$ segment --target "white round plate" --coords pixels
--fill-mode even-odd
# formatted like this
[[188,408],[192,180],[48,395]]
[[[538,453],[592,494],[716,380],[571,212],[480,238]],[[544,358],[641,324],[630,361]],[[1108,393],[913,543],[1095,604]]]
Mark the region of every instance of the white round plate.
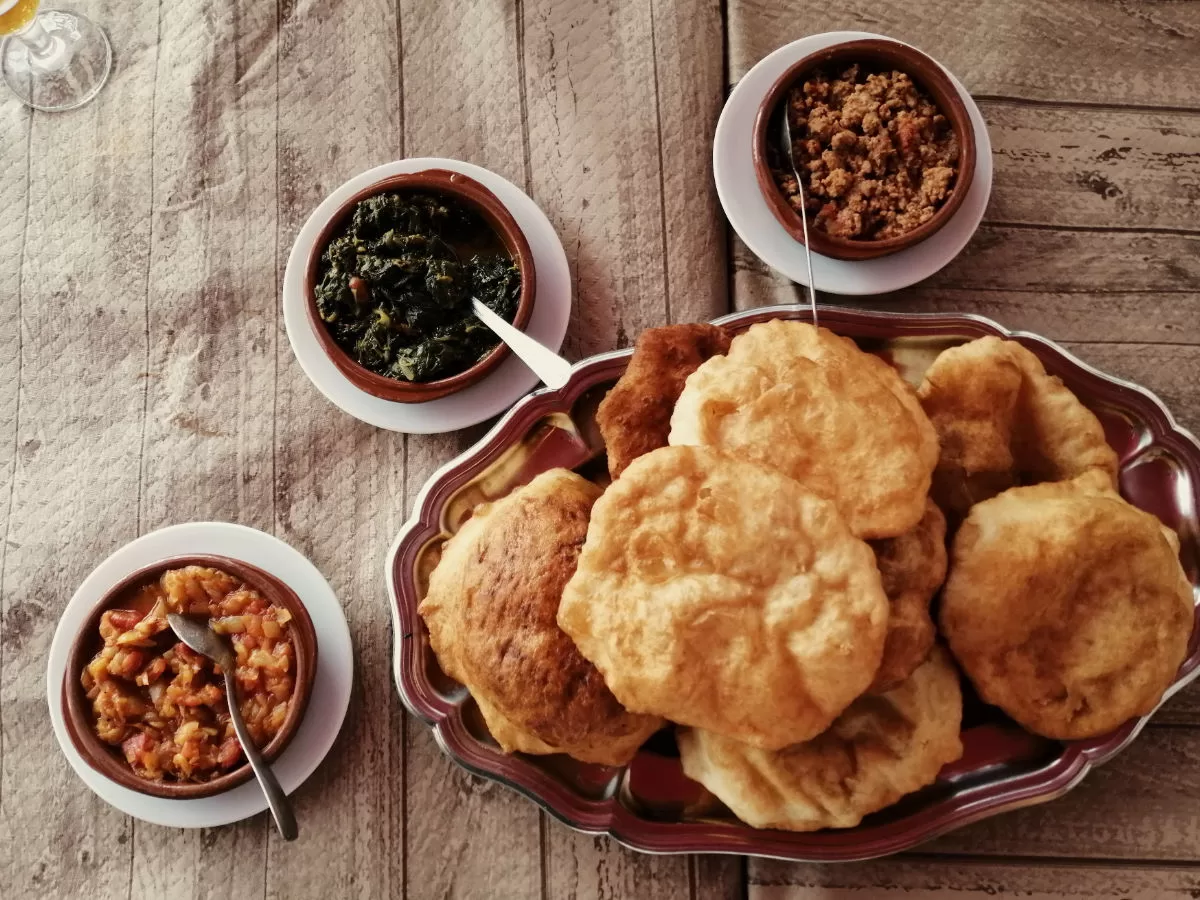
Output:
[[211,798],[171,799],[147,796],[120,785],[91,768],[75,749],[64,724],[61,702],[62,685],[72,640],[103,593],[133,571],[167,557],[197,554],[225,555],[252,564],[280,578],[297,594],[311,617],[318,639],[318,660],[311,698],[299,729],[281,756],[271,765],[284,791],[290,794],[309,777],[331,748],[347,712],[353,678],[353,655],[349,630],[340,604],[324,577],[303,555],[279,539],[251,528],[227,523],[207,522],[176,525],[146,535],[117,550],[84,580],[64,610],[52,640],[47,669],[48,702],[55,735],[72,768],[95,793],[122,812],[151,823],[174,827],[213,827],[242,820],[267,809],[266,799],[255,779]]
[[[814,52],[844,41],[867,39],[895,40],[867,32],[831,32],[808,36],[781,47],[760,61],[741,79],[728,98],[716,128],[713,153],[714,175],[720,202],[732,226],[751,251],[770,266],[797,283],[808,284],[803,246],[792,238],[773,215],[760,191],[752,160],[753,129],[759,103],[776,80],[794,63]],[[992,151],[986,125],[978,106],[955,76],[947,71],[965,104],[974,127],[977,150],[977,162],[974,177],[965,200],[951,220],[930,237],[908,249],[884,257],[857,261],[838,260],[813,252],[812,256],[813,279],[818,290],[845,295],[870,295],[898,290],[925,279],[946,265],[963,249],[981,222],[992,185]]]
[[504,203],[524,233],[533,253],[536,276],[535,306],[526,333],[557,352],[566,333],[571,304],[571,279],[565,251],[551,223],[542,211],[521,189],[497,174],[465,162],[440,158],[411,158],[382,165],[360,174],[339,187],[317,207],[300,231],[290,253],[283,286],[283,312],[290,343],[303,370],[325,397],[351,416],[381,428],[415,434],[441,433],[464,428],[498,415],[539,384],[538,378],[512,355],[482,381],[446,397],[425,403],[407,404],[384,400],[361,390],[342,374],[321,349],[307,314],[303,280],[308,256],[322,226],[342,202],[382,178],[436,168],[458,171],[484,184]]

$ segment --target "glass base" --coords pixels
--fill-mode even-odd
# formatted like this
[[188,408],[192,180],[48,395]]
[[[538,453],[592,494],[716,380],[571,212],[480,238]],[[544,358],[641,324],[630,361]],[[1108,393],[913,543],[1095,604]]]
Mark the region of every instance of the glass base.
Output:
[[77,13],[59,10],[43,10],[38,13],[35,23],[43,28],[50,42],[41,53],[36,53],[18,36],[8,37],[0,48],[0,64],[4,80],[17,97],[29,107],[46,111],[62,111],[76,108],[90,101],[105,83],[111,70],[112,52],[110,43],[104,31],[89,19]]

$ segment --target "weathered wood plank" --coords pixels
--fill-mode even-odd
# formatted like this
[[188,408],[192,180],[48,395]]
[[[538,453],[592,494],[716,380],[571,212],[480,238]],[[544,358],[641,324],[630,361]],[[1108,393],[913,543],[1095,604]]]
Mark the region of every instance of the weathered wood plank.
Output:
[[1166,865],[1110,864],[1098,865],[1020,860],[959,860],[923,855],[844,865],[805,865],[756,860],[749,887],[749,900],[920,900],[972,900],[979,897],[1018,896],[1032,900],[1128,900],[1135,897],[1162,900],[1195,898],[1200,890],[1200,870]]
[[652,6],[652,32],[655,57],[656,99],[662,178],[662,199],[665,240],[663,254],[667,285],[667,311],[670,321],[683,322],[703,320],[729,311],[726,224],[716,196],[712,173],[711,140],[723,101],[723,32],[720,4],[717,0],[655,0]]
[[[480,164],[525,187],[528,175],[523,126],[520,39],[521,26],[516,9],[500,4],[482,5],[464,0],[435,4],[403,0],[401,7],[404,71],[403,87],[405,156],[447,156]],[[409,896],[471,897],[482,896],[537,896],[542,880],[539,813],[536,807],[511,792],[462,771],[441,752],[424,724],[410,718],[405,723],[406,770],[403,788],[407,818],[405,853]],[[410,436],[405,439],[404,513],[430,473],[479,437],[483,428],[436,436]]]
[[[275,71],[275,11],[245,0],[231,4],[228,15],[207,16],[199,6],[163,17],[162,46],[171,50],[171,62],[159,70],[155,134],[154,207],[149,282],[150,373],[143,463],[142,530],[210,516],[269,530],[273,524],[271,473],[277,295],[274,272],[276,218]],[[197,80],[207,84],[203,93],[189,90]]]
[[606,4],[580,0],[527,0],[524,7],[526,86],[533,196],[553,220],[567,249],[574,276],[574,303],[565,352],[573,359],[628,344],[646,327],[662,323],[666,315],[667,282],[664,267],[664,224],[661,159],[655,90],[655,59],[652,46],[651,6],[643,4]]
[[[308,381],[291,354],[279,316],[275,341],[278,376],[275,448],[275,517],[277,534],[307,555],[328,578],[345,610],[355,642],[355,688],[343,732],[320,771],[293,796],[301,829],[301,839],[291,844],[270,840],[265,889],[266,897],[307,898],[400,896],[404,892],[402,714],[390,678],[390,620],[380,587],[382,559],[402,515],[403,445],[397,436],[357,422],[330,405]],[[392,0],[371,0],[351,5],[328,0],[281,4],[277,52],[279,80],[278,133],[278,223],[276,284],[281,284],[286,258],[299,226],[322,198],[348,177],[401,154],[397,11]]]
[[[566,352],[577,357],[629,344],[644,328],[672,319],[684,321],[710,317],[726,308],[724,237],[716,224],[709,147],[721,96],[720,10],[716,2],[680,3],[667,0],[645,5],[526,1],[524,10],[526,86],[533,194],[559,228],[575,275],[574,309]],[[691,889],[691,875],[687,859],[647,857],[629,852],[608,840],[582,837],[551,821],[546,826],[546,880],[548,897],[601,897],[640,894],[677,897]],[[728,879],[729,869],[712,873]]]
[[[973,313],[991,318],[1008,328],[1027,330],[1069,341],[1127,341],[1143,343],[1200,343],[1200,292],[1111,292],[1097,291],[1061,292],[971,288],[942,288],[929,283],[876,298],[862,300],[845,298],[842,303],[871,309],[918,312]],[[838,302],[839,297],[827,296],[829,302]]]
[[[7,621],[8,596],[4,588],[17,453],[19,400],[22,361],[21,292],[21,272],[25,256],[29,194],[29,149],[32,115],[13,101],[0,106],[0,146],[8,147],[7,165],[0,167],[0,245],[9,249],[0,260],[0,319],[16,325],[0,332],[0,497],[0,678],[3,672],[9,625]],[[5,813],[4,780],[0,774],[0,884],[23,879],[21,871],[27,864],[12,850],[16,843]],[[0,726],[0,773],[4,772],[4,737]],[[0,724],[4,718],[0,706]]]
[[1200,859],[1200,824],[1193,812],[1200,797],[1200,732],[1191,728],[1148,728],[1125,752],[1108,764],[1093,771],[1078,788],[1062,798],[1046,804],[1005,814],[954,832],[921,848],[929,852],[1134,860],[1139,859],[1166,860],[1195,863]]
[[402,29],[404,128],[404,156],[440,156],[456,158],[488,168],[523,187],[527,180],[521,75],[521,25],[516,10],[505,4],[479,4],[466,0],[452,0],[434,5],[420,0],[399,0]]
[[[143,533],[179,521],[232,520],[270,531],[274,525],[272,472],[276,334],[276,292],[273,274],[276,224],[274,8],[252,3],[229,3],[223,15],[211,16],[200,5],[183,7],[163,17],[159,44],[166,55],[155,79],[159,101],[154,112],[155,157],[148,303],[149,355],[140,488],[140,528]],[[262,897],[270,820],[260,816],[226,827],[198,832],[134,823],[133,896]]]
[[1190,345],[1116,343],[1079,344],[1067,341],[1065,346],[1086,362],[1106,372],[1135,382],[1155,392],[1170,410],[1181,425],[1195,433],[1200,433],[1200,393],[1196,389],[1196,372],[1200,370],[1200,346]]
[[[932,277],[905,290],[868,299],[821,294],[821,302],[909,312],[973,312],[992,317],[1008,327],[1032,330],[1057,339],[1084,341],[1131,341],[1187,343],[1200,341],[1200,266],[1195,255],[1200,248],[1200,237],[1174,234],[1079,231],[990,225],[984,224],[960,257]],[[734,240],[734,296],[737,309],[769,304],[803,302],[802,290],[757,259],[740,240]]]
[[1063,229],[1021,228],[1004,225],[983,225],[962,254],[929,281],[931,285],[989,288],[998,284],[1024,290],[1057,291],[1094,291],[1109,290],[1170,293],[1195,291],[1200,281],[1200,235],[1162,234],[1133,231],[1093,232]]
[[195,830],[172,829],[135,821],[130,898],[189,897],[199,900],[259,900],[263,895],[264,872],[266,864],[267,829],[273,827],[264,815],[244,822],[212,829]]
[[983,100],[981,105],[993,146],[994,184],[988,216],[991,221],[1066,226],[1200,230],[1200,114],[1131,110],[1066,109],[1053,106],[1034,106],[1003,100]]
[[1165,704],[1155,715],[1153,721],[1157,724],[1200,726],[1200,685],[1193,684],[1179,693]]
[[472,898],[497,897],[538,897],[543,879],[539,811],[532,803],[505,787],[466,772],[443,756],[428,728],[410,717],[406,723],[406,751],[409,759],[407,832],[411,835],[406,850],[409,897]]
[[1132,104],[1197,108],[1200,89],[1200,57],[1194,51],[1200,32],[1200,10],[1195,4],[1074,0],[1024,0],[1020,3],[960,5],[950,0],[933,0],[895,5],[858,0],[833,6],[798,0],[730,0],[729,11],[730,76],[734,81],[760,58],[785,43],[811,33],[853,29],[885,34],[913,44],[938,58],[975,93],[1044,100],[1099,104]]
[[[919,285],[923,288],[950,288],[984,291],[1000,290],[1057,293],[1091,293],[1152,294],[1148,301],[1156,306],[1174,302],[1176,294],[1194,295],[1200,287],[1200,235],[1151,233],[1138,231],[1097,232],[1066,229],[1000,225],[984,223],[961,254],[940,271]],[[741,249],[734,257],[737,274],[749,269],[770,273],[769,269],[750,254]]]
[[707,854],[709,855],[692,855],[692,873],[693,883],[692,900],[742,900],[745,896],[747,880],[747,861],[746,857]]
[[611,898],[638,898],[642,900],[672,900],[688,896],[691,888],[687,857],[644,855],[624,848],[607,838],[586,837],[570,831],[559,822],[552,820],[548,822],[547,845],[547,897],[565,900],[607,900]]
[[124,896],[129,892],[131,821],[92,794],[72,772],[55,744],[45,706],[45,659],[59,614],[80,581],[105,555],[137,534],[137,456],[143,419],[144,305],[148,259],[151,168],[149,116],[130,117],[129,109],[150,109],[156,57],[157,3],[104,4],[97,12],[124,49],[111,84],[88,108],[62,116],[32,116],[4,98],[5,165],[25,180],[25,137],[28,133],[28,179],[20,189],[4,174],[3,197],[5,247],[3,305],[8,314],[4,370],[21,376],[6,390],[19,391],[21,409],[4,436],[15,453],[4,470],[3,501],[9,512],[0,593],[0,741],[4,749],[0,779],[0,884],[5,897]]

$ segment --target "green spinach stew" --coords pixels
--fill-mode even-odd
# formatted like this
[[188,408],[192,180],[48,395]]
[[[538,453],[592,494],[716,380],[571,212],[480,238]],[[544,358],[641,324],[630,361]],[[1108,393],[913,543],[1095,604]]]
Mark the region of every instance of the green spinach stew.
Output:
[[477,211],[452,197],[429,192],[391,193],[369,197],[356,205],[348,225],[328,245],[321,258],[315,298],[321,319],[336,343],[363,367],[380,375],[407,382],[425,382],[449,377],[473,366],[500,342],[472,313],[471,298],[475,296],[510,323],[515,316],[521,289],[520,270],[497,234]]

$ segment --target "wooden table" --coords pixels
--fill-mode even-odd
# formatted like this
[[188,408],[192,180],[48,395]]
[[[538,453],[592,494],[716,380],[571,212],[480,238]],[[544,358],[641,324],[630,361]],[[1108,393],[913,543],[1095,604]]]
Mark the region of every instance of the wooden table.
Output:
[[[576,300],[566,352],[574,358],[628,344],[643,328],[796,297],[729,235],[709,175],[710,139],[727,87],[773,47],[808,33],[855,26],[912,41],[942,59],[980,100],[995,147],[996,181],[987,220],[962,256],[927,283],[868,304],[907,310],[970,310],[1059,339],[1089,362],[1157,390],[1187,427],[1200,426],[1200,2],[1029,0],[974,4],[942,0],[807,2],[800,0],[357,0],[71,0],[108,28],[117,55],[112,81],[93,104],[73,114],[32,115],[5,95],[0,105],[0,506],[0,893],[6,898],[200,897],[777,898],[973,897],[1019,890],[1040,898],[1195,897],[1200,889],[1200,688],[1175,699],[1129,751],[1062,801],[985,821],[889,862],[827,867],[724,858],[649,857],[573,833],[512,793],[457,770],[401,707],[389,678],[390,631],[380,572],[384,553],[426,475],[483,432],[407,438],[358,423],[328,404],[302,374],[285,339],[279,303],[283,264],[300,223],[332,187],[372,165],[405,156],[446,155],[482,164],[525,186],[558,228],[572,264]],[[157,828],[123,816],[92,795],[69,769],[54,741],[45,707],[44,660],[58,615],[82,577],[111,551],[138,535],[178,521],[237,520],[278,535],[311,557],[338,591],[354,634],[358,668],[351,714],[327,762],[295,796],[304,835],[295,845],[278,842],[266,817],[203,832]]]

